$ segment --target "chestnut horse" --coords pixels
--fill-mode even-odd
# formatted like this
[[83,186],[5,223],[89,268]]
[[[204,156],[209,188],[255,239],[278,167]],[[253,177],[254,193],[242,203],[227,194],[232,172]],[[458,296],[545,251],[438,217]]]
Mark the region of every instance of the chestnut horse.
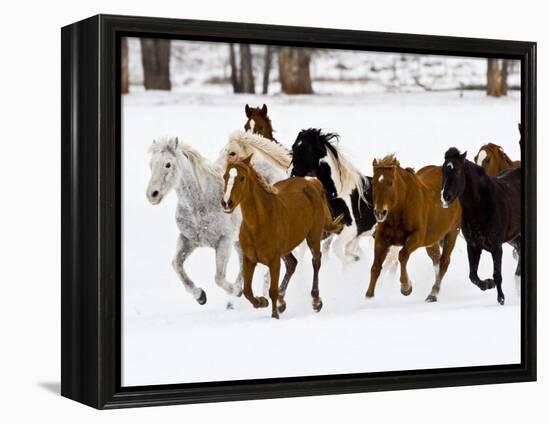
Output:
[[[398,254],[401,267],[401,293],[406,296],[412,292],[412,285],[406,270],[408,260],[411,254],[420,247],[425,247],[435,269],[435,282],[426,300],[428,302],[435,302],[439,293],[441,282],[450,263],[450,257],[460,230],[461,214],[460,204],[456,202],[446,209],[442,208],[440,201],[440,195],[442,184],[442,168],[438,166],[426,166],[415,173],[411,168],[403,169],[392,154],[382,159],[373,161],[374,174],[372,178],[374,213],[378,223],[375,236],[375,256],[371,271],[371,277],[366,297],[370,298],[374,296],[375,287],[385,258],[390,246],[403,246]],[[441,254],[440,245],[443,249]]]
[[483,167],[489,176],[496,176],[506,169],[515,168],[521,168],[521,161],[513,161],[504,151],[501,146],[491,143],[489,143],[481,147],[474,159],[474,162],[478,165]]
[[242,217],[239,239],[243,255],[243,263],[244,295],[255,308],[268,307],[268,300],[264,297],[255,297],[252,290],[253,273],[258,262],[269,267],[271,280],[269,291],[272,307],[272,317],[277,318],[286,308],[284,296],[291,274],[287,271],[279,289],[280,258],[288,256],[305,239],[313,257],[313,283],[311,293],[313,300],[313,309],[318,312],[322,307],[322,301],[319,295],[318,274],[321,263],[320,241],[324,231],[333,232],[340,230],[339,219],[333,220],[326,199],[323,187],[317,179],[292,178],[281,181],[271,186],[250,165],[251,155],[244,160],[228,164],[224,177],[224,192],[222,206],[226,213],[231,213],[240,205]]
[[272,141],[277,142],[273,135],[274,130],[273,130],[270,118],[268,116],[268,110],[265,104],[260,108],[250,107],[247,103],[245,106],[245,112],[247,119],[244,126],[245,131],[250,131],[254,133],[254,134],[258,134]]

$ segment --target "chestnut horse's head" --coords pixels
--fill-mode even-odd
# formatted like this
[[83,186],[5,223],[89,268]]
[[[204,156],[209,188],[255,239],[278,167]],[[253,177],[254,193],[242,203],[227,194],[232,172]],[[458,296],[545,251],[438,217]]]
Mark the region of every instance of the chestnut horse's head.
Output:
[[389,155],[381,159],[375,159],[373,162],[373,174],[372,181],[373,203],[375,217],[378,222],[384,222],[388,216],[389,212],[399,204],[399,200],[404,196],[404,187],[399,175],[400,164],[394,155]]
[[512,168],[515,165],[508,155],[504,151],[501,146],[491,143],[489,143],[481,147],[474,159],[474,162],[478,165],[483,167],[488,175],[492,176],[496,176],[501,172],[506,169]]
[[250,107],[246,103],[245,110],[247,120],[244,126],[245,131],[251,131],[264,137],[269,139],[274,140],[273,135],[273,130],[270,119],[267,114],[268,114],[268,110],[265,104],[260,108]]
[[250,163],[252,156],[251,155],[241,161],[234,162],[228,164],[226,171],[223,177],[224,181],[224,191],[221,203],[222,207],[226,213],[232,213],[236,207],[240,204],[246,194],[250,192],[249,187],[250,169]]
[[458,149],[451,147],[445,154],[445,160],[442,168],[443,180],[441,194],[441,204],[443,208],[448,208],[456,198],[460,196],[464,192],[465,186],[465,174],[464,170],[466,158],[466,152],[461,154]]

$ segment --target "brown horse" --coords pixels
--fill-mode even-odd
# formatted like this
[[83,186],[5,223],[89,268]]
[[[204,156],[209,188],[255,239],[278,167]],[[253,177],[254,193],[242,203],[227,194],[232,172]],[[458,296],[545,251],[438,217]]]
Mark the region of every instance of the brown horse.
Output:
[[[442,189],[442,168],[438,166],[427,166],[416,172],[410,168],[404,169],[392,154],[382,159],[373,161],[374,174],[372,178],[374,211],[378,223],[375,235],[375,256],[371,271],[371,277],[366,297],[370,298],[374,296],[375,288],[385,257],[391,245],[403,246],[399,253],[399,260],[401,267],[401,293],[406,296],[412,292],[412,285],[406,270],[408,260],[411,254],[420,247],[425,247],[435,269],[435,283],[426,301],[431,302],[437,301],[441,282],[450,263],[450,257],[460,230],[461,214],[460,205],[456,202],[446,209],[442,208],[440,200],[440,193]],[[440,244],[444,249],[440,253]]]
[[251,131],[256,134],[258,134],[272,141],[277,142],[273,135],[274,130],[273,130],[270,118],[268,116],[268,110],[265,104],[260,108],[250,107],[246,103],[245,110],[247,120],[244,126],[245,131]]
[[506,169],[515,168],[521,168],[521,161],[513,161],[504,151],[501,146],[492,143],[488,143],[481,147],[474,159],[475,163],[483,167],[488,175],[492,176],[496,176]]
[[319,295],[318,274],[321,263],[320,241],[324,231],[333,232],[340,230],[339,219],[333,221],[322,185],[317,179],[292,178],[281,181],[271,186],[267,184],[263,178],[250,164],[251,155],[244,160],[229,164],[224,175],[224,194],[221,202],[225,212],[231,213],[237,206],[241,205],[242,221],[239,237],[243,258],[242,268],[244,283],[244,295],[255,308],[268,307],[268,300],[264,297],[255,297],[252,290],[252,278],[257,263],[261,263],[269,267],[271,280],[269,291],[272,307],[272,317],[277,318],[286,308],[284,297],[291,275],[288,268],[279,289],[280,258],[292,256],[292,252],[305,238],[313,257],[313,283],[311,293],[313,300],[313,309],[318,312],[322,307],[322,301]]

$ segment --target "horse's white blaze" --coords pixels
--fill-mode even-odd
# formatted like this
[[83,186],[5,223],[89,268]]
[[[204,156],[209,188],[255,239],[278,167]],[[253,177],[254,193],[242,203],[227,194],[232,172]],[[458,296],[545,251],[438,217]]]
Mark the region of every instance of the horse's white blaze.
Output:
[[378,180],[378,182],[382,182],[384,178],[383,174],[382,176],[381,174]]
[[487,156],[487,152],[486,154],[485,150],[480,150],[477,160],[477,164],[481,166],[484,160]]
[[227,183],[226,189],[223,198],[224,202],[228,202],[230,198],[232,191],[235,179],[236,175],[237,177],[237,172],[235,168],[231,168],[229,171],[229,177]]
[[255,121],[252,119],[249,120],[250,131],[253,131],[255,126]]
[[440,195],[441,203],[443,208],[448,208],[448,204],[444,199],[443,192],[444,194],[444,187],[441,191]]
[[453,162],[450,162],[446,165],[451,169],[455,168],[454,167],[452,163]]

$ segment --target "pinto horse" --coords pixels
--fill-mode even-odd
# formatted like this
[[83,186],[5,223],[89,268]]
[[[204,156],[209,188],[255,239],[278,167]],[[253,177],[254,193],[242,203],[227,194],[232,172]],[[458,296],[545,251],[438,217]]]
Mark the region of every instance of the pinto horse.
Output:
[[[378,223],[375,236],[375,255],[371,270],[370,283],[366,295],[367,299],[373,297],[377,280],[380,274],[383,262],[390,246],[403,246],[399,252],[399,260],[401,267],[401,293],[407,297],[412,291],[412,285],[407,272],[407,263],[411,254],[420,247],[424,247],[432,261],[435,271],[435,282],[426,300],[428,302],[435,302],[439,293],[441,282],[450,263],[450,257],[460,230],[461,204],[455,203],[445,210],[440,203],[440,192],[442,185],[442,177],[441,166],[427,166],[416,172],[410,168],[402,169],[399,162],[392,154],[382,159],[373,161],[373,193],[374,213]],[[444,248],[440,253],[440,244]]]
[[255,134],[258,134],[274,142],[277,142],[273,135],[274,130],[273,130],[270,118],[268,116],[268,110],[266,105],[264,103],[261,108],[257,107],[250,107],[247,103],[245,106],[245,112],[247,119],[244,126],[245,131],[250,131]]
[[[497,177],[488,176],[482,167],[466,159],[466,152],[462,154],[455,148],[451,148],[446,152],[443,167],[443,188],[441,192],[442,207],[451,207],[459,203],[462,208],[462,231],[467,243],[471,282],[483,290],[493,288],[496,284],[497,292],[497,301],[503,306],[505,299],[501,286],[502,280],[501,270],[502,252],[502,243],[508,243],[512,245],[518,255],[518,262],[515,275],[517,283],[521,275],[521,258],[521,168],[514,168],[504,172]],[[494,268],[493,279],[481,280],[478,275],[478,266],[482,250],[488,251],[492,254]]]
[[319,295],[318,274],[321,263],[320,241],[324,231],[331,233],[340,229],[339,221],[332,219],[323,188],[317,179],[293,178],[281,181],[273,185],[268,185],[265,180],[250,164],[250,156],[244,160],[229,164],[224,175],[224,195],[221,203],[225,213],[232,213],[239,204],[243,220],[240,228],[239,239],[243,255],[244,295],[255,308],[268,307],[268,300],[264,297],[255,297],[252,290],[252,278],[257,263],[261,263],[269,267],[271,280],[269,291],[272,307],[272,317],[277,318],[286,308],[284,297],[291,274],[288,269],[279,288],[280,258],[287,256],[305,239],[313,256],[313,285],[311,290],[313,309],[318,312],[322,307],[322,301]]
[[520,168],[522,162],[518,161],[514,161],[506,154],[501,146],[491,143],[489,143],[482,146],[473,161],[478,165],[483,167],[486,173],[490,176],[496,176],[506,169],[515,168]]

